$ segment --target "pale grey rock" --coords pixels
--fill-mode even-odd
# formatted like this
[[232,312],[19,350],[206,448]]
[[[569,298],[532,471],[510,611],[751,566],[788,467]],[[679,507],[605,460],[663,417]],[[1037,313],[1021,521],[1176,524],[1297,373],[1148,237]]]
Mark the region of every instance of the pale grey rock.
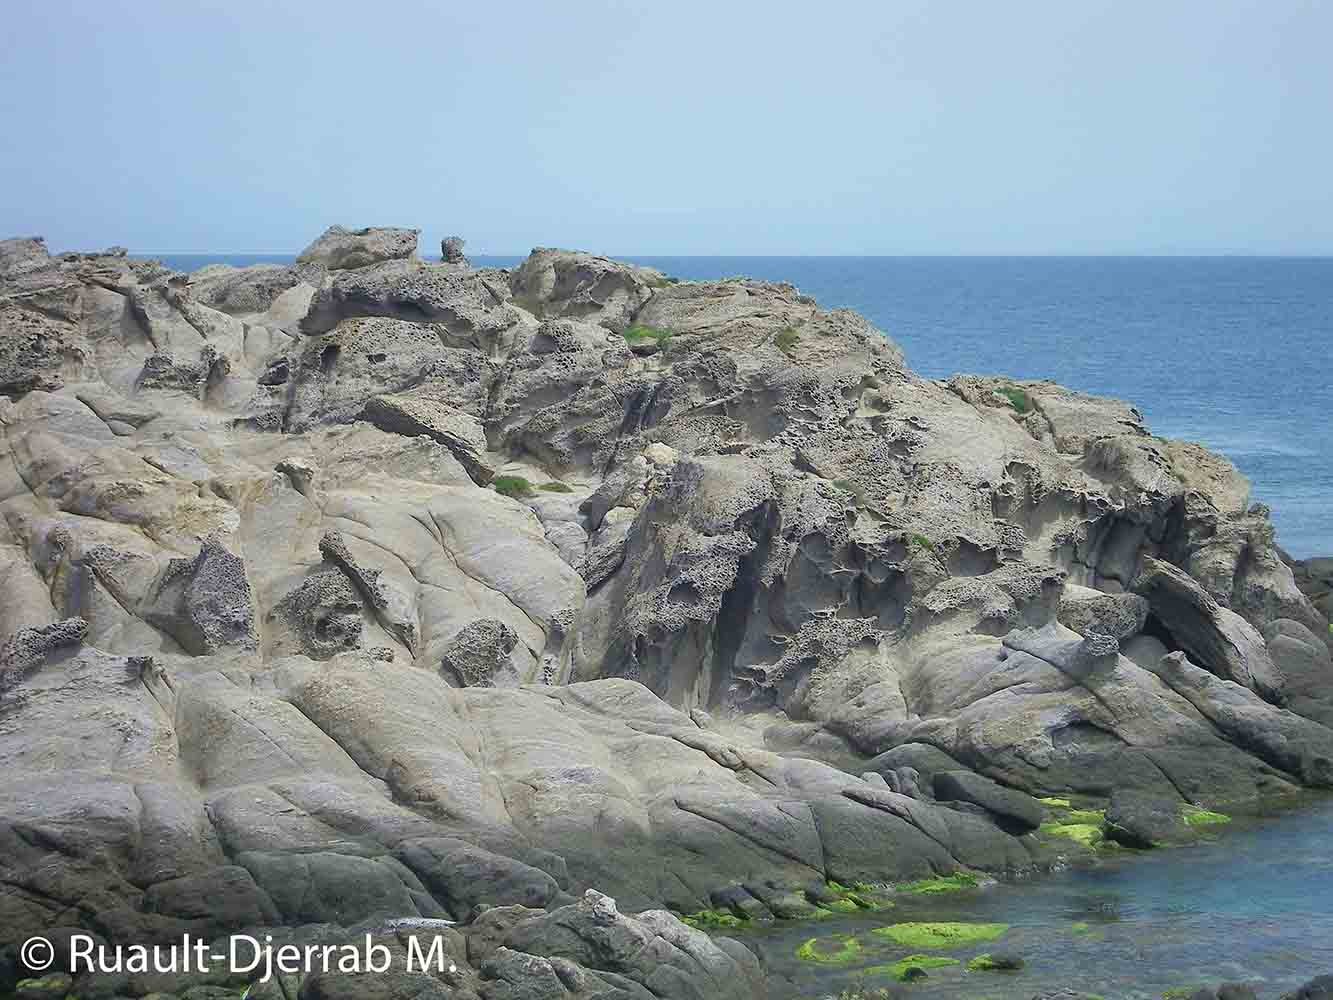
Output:
[[1285,680],[1269,655],[1263,638],[1256,629],[1239,615],[1219,605],[1201,586],[1182,570],[1148,556],[1134,585],[1136,592],[1146,598],[1152,613],[1171,633],[1176,642],[1200,662],[1218,675],[1252,689],[1271,701],[1280,699]]
[[[506,917],[437,929],[457,960],[456,978],[316,977],[278,984],[282,996],[521,995],[524,989],[635,996],[763,995],[749,952],[639,911],[723,906],[761,918],[813,911],[825,879],[890,882],[966,867],[997,872],[1031,868],[1033,851],[973,802],[931,800],[940,772],[1013,794],[1178,797],[1214,807],[1329,781],[1320,565],[1289,566],[1235,468],[1199,448],[1151,437],[1134,407],[1047,384],[966,376],[941,384],[914,377],[891,342],[854,313],[823,310],[789,285],[744,281],[685,283],[589,255],[542,250],[512,273],[414,259],[414,235],[336,234],[294,268],[212,268],[188,277],[116,253],[50,256],[32,240],[0,245],[0,340],[39,324],[42,346],[0,358],[0,565],[7,583],[0,632],[7,636],[0,786],[0,950],[33,931],[79,920],[115,940],[158,941],[262,920],[279,933],[330,936],[364,927],[403,948],[395,919],[468,921],[479,907],[505,904]],[[497,468],[571,488],[516,501],[479,485]],[[639,357],[622,334],[635,323],[671,333],[664,349]],[[138,980],[131,993],[234,985]],[[1216,673],[1282,692],[1288,713]],[[616,910],[575,904],[589,889],[611,894]],[[206,908],[210,879],[225,884],[218,908]]]
[[465,687],[498,686],[504,683],[516,683],[515,670],[509,669],[509,656],[519,642],[517,634],[500,620],[482,619],[471,622],[457,633],[443,649],[441,668],[451,674]]
[[458,236],[450,236],[441,240],[441,252],[443,261],[452,264],[468,264],[467,258],[464,254],[465,240]]
[[667,280],[660,272],[581,252],[537,247],[511,276],[511,287],[516,302],[540,318],[586,319],[618,332],[627,329],[636,313]]
[[318,264],[330,270],[356,269],[387,261],[407,259],[415,256],[420,230],[377,226],[353,231],[336,225],[330,227],[297,257],[298,264]]
[[376,396],[367,401],[362,416],[368,421],[388,432],[410,435],[425,434],[449,449],[479,485],[487,485],[495,475],[495,467],[486,455],[486,435],[481,422],[471,415],[428,400],[418,400],[388,396]]
[[259,644],[254,609],[244,561],[226,548],[217,534],[203,540],[196,555],[189,559],[173,559],[154,588],[143,613],[145,620],[167,632],[186,650],[196,655],[215,653],[227,647],[253,649]]
[[0,647],[0,691],[20,681],[26,673],[39,666],[48,655],[57,650],[81,644],[88,634],[88,623],[80,618],[72,618],[46,625],[24,628],[9,636]]
[[1081,634],[1096,633],[1111,636],[1122,642],[1142,632],[1147,619],[1149,603],[1139,595],[1129,593],[1107,594],[1074,585],[1067,585],[1061,598],[1057,619],[1067,627]]

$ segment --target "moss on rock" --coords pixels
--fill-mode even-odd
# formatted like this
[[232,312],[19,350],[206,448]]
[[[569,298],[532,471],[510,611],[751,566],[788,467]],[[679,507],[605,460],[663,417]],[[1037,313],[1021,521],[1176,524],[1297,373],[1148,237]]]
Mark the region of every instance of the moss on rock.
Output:
[[961,872],[946,876],[939,876],[929,879],[908,883],[901,884],[896,887],[899,892],[922,895],[929,895],[959,891],[977,887],[980,881],[977,875],[967,872]]
[[1231,822],[1231,817],[1225,814],[1199,808],[1186,807],[1182,812],[1182,818],[1186,825],[1192,828],[1215,825],[1223,825]]
[[873,966],[862,971],[868,976],[888,976],[900,982],[906,982],[919,977],[912,974],[912,970],[923,970],[960,965],[959,959],[921,954],[914,954],[892,963]]
[[1000,923],[943,922],[910,922],[894,924],[875,929],[872,933],[886,938],[901,946],[911,948],[953,948],[997,940],[1008,931],[1010,925]]
[[1065,837],[1073,840],[1088,848],[1095,848],[1100,845],[1104,838],[1101,825],[1088,823],[1052,823],[1043,823],[1038,831],[1042,834]]
[[503,495],[516,499],[531,497],[534,493],[533,485],[524,477],[513,475],[501,475],[494,478],[490,484],[495,491]]
[[680,917],[681,921],[689,926],[699,929],[720,928],[735,929],[745,926],[749,921],[732,913],[720,910],[707,909]]
[[861,945],[857,939],[849,935],[835,935],[830,938],[811,938],[802,943],[796,951],[796,956],[799,960],[821,964],[847,964],[856,960],[861,954]]
[[969,971],[1015,971],[1021,969],[1025,964],[1022,958],[1010,955],[994,955],[987,953],[976,956],[966,964]]
[[1061,817],[1061,823],[1067,825],[1094,825],[1101,826],[1105,820],[1105,814],[1103,810],[1070,810]]

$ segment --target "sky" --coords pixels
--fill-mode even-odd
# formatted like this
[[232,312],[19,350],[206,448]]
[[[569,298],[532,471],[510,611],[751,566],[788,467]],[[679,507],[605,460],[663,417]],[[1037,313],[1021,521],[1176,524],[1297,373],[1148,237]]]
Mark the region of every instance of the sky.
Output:
[[0,0],[0,235],[44,235],[53,250],[127,246],[133,251],[298,251],[330,224],[418,226],[426,252],[451,232],[466,237],[468,253],[522,253],[539,244],[629,255],[1333,253],[1333,3],[1322,0],[1088,0],[807,2],[728,0],[511,2],[292,0]]

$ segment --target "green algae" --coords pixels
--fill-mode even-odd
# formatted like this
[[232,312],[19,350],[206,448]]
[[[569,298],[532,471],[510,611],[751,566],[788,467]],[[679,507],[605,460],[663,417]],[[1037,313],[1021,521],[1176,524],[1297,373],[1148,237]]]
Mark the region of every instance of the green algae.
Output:
[[551,481],[541,484],[538,488],[544,491],[564,493],[570,493],[574,492],[574,488],[563,482],[559,481]]
[[888,976],[899,982],[911,981],[912,977],[910,970],[922,970],[960,965],[959,959],[921,954],[914,954],[892,963],[873,966],[862,970],[866,976]]
[[1061,823],[1068,825],[1102,825],[1105,820],[1105,814],[1103,810],[1072,810],[1061,816]]
[[876,898],[879,892],[876,888],[865,883],[856,883],[851,888],[831,880],[826,883],[828,889],[840,898],[830,902],[817,902],[816,905],[835,912],[848,913],[862,911],[876,911],[893,907],[891,901]]
[[657,343],[659,347],[665,349],[672,335],[671,331],[643,325],[633,325],[622,334],[628,343],[633,344],[653,341]]
[[846,964],[856,961],[861,953],[861,945],[857,939],[849,935],[835,935],[831,938],[810,938],[800,945],[796,951],[796,957],[803,961],[821,964]]
[[1192,828],[1196,827],[1227,824],[1231,822],[1231,817],[1225,814],[1198,808],[1186,807],[1182,812],[1182,818],[1186,825]]
[[1037,800],[1049,808],[1063,809],[1067,809],[1071,808],[1071,801],[1065,798],[1048,797]]
[[838,913],[854,913],[859,912],[863,909],[853,898],[840,898],[835,900],[816,903],[816,905],[826,910]]
[[490,484],[495,491],[505,496],[517,499],[527,498],[534,494],[534,487],[525,477],[509,475],[501,475],[494,478]]
[[959,891],[977,887],[980,881],[977,875],[967,872],[960,872],[947,876],[941,876],[909,883],[900,884],[895,888],[900,892],[921,895],[931,895]]
[[1048,835],[1065,837],[1073,840],[1088,848],[1095,848],[1100,845],[1103,839],[1102,826],[1088,823],[1062,823],[1045,823],[1040,826],[1039,832]]
[[1078,934],[1088,933],[1090,930],[1090,926],[1088,922],[1083,921],[1079,921],[1072,924],[1070,929],[1073,933]]
[[953,948],[996,940],[1008,931],[1010,925],[1000,923],[936,922],[911,922],[894,924],[875,929],[870,933],[887,938],[899,945],[909,948]]
[[1019,958],[997,958],[989,954],[981,954],[970,960],[967,964],[968,971],[1017,971],[1023,967],[1023,960]]
[[736,929],[744,926],[748,923],[746,919],[726,911],[707,909],[681,917],[681,922],[697,929],[714,928]]

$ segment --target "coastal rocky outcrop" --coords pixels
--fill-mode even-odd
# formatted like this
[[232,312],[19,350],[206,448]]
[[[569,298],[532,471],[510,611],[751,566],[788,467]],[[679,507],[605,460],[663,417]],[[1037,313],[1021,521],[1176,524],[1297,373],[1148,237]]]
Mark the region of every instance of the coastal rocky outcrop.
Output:
[[[1109,822],[1127,842],[1172,838],[1184,813],[1229,808],[1333,781],[1333,687],[1325,566],[1284,559],[1266,512],[1230,463],[1196,445],[1155,438],[1134,406],[1049,384],[970,375],[936,382],[913,375],[898,347],[854,312],[824,309],[790,285],[744,280],[688,282],[591,254],[540,248],[513,271],[470,266],[457,240],[438,263],[418,257],[415,230],[330,228],[290,265],[176,272],[121,252],[50,255],[39,238],[0,241],[0,560],[7,584],[0,624],[0,993],[25,973],[13,949],[28,934],[84,928],[111,942],[139,943],[267,929],[301,940],[334,941],[403,920],[446,939],[455,970],[413,982],[310,976],[283,997],[763,997],[763,976],[747,950],[676,919],[707,910],[753,920],[809,914],[828,902],[826,884],[889,883],[972,869],[997,873],[1049,864],[1078,843],[1043,836],[1043,797],[1111,799]],[[151,978],[74,989],[80,996],[143,995],[165,987]]]

